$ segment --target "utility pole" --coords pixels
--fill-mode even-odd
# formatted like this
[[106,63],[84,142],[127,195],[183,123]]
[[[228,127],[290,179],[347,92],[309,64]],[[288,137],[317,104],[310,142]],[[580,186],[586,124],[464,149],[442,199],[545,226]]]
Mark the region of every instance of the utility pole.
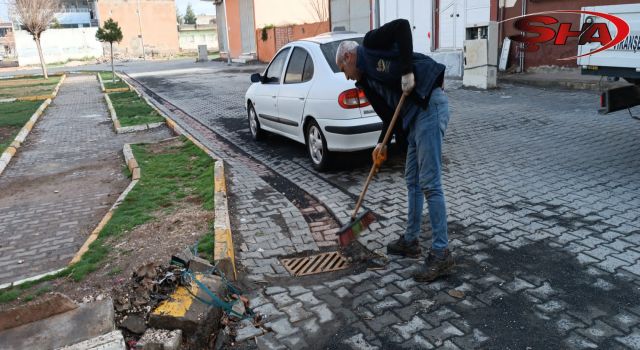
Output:
[[226,1],[223,1],[224,10],[225,24],[226,35],[227,51],[227,64],[231,66],[231,60],[230,56],[231,54],[231,50],[229,40],[229,28],[227,12]]
[[137,11],[139,26],[139,36],[142,49],[142,52],[143,60],[146,60],[146,56],[145,51],[143,38],[142,31],[141,12],[140,11],[140,0],[137,0]]

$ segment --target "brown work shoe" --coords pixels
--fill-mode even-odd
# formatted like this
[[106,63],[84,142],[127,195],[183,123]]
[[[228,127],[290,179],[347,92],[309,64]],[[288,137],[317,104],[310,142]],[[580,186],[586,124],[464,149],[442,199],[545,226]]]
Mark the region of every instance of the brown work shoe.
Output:
[[415,273],[413,275],[414,280],[418,282],[430,282],[443,275],[449,274],[455,265],[453,257],[448,249],[446,249],[439,254],[430,251],[423,266]]
[[413,258],[418,258],[421,254],[421,249],[419,243],[417,239],[409,242],[405,240],[403,236],[400,236],[398,240],[392,242],[387,245],[387,254],[396,255]]

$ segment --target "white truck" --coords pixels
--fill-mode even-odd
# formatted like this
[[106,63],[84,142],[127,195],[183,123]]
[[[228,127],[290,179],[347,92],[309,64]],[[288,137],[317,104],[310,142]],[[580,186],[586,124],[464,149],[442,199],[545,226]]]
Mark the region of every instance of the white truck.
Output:
[[[591,55],[578,58],[578,64],[581,68],[582,74],[606,76],[617,80],[621,78],[632,84],[627,86],[602,91],[600,112],[604,114],[640,105],[640,3],[633,4],[613,5],[586,7],[582,10],[612,14],[626,21],[630,27],[630,33],[624,41],[607,50]],[[617,34],[616,27],[601,17],[582,14],[582,23],[607,23],[612,37]],[[589,43],[578,46],[578,56],[591,52],[601,47],[600,43]]]

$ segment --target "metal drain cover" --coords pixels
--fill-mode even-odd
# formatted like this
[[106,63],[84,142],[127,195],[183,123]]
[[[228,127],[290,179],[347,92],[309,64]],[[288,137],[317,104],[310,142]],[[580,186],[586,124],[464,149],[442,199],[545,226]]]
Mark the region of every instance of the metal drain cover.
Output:
[[300,276],[309,275],[345,269],[348,265],[347,259],[338,252],[329,252],[306,257],[285,259],[281,259],[282,265],[294,276]]

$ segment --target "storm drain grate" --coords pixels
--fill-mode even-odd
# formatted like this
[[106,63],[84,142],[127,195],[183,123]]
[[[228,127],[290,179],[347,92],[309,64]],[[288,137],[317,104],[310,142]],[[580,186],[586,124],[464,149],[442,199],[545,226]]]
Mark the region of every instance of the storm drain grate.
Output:
[[338,252],[330,252],[299,258],[281,259],[282,265],[294,276],[301,276],[339,270],[346,268],[348,265],[347,259]]

